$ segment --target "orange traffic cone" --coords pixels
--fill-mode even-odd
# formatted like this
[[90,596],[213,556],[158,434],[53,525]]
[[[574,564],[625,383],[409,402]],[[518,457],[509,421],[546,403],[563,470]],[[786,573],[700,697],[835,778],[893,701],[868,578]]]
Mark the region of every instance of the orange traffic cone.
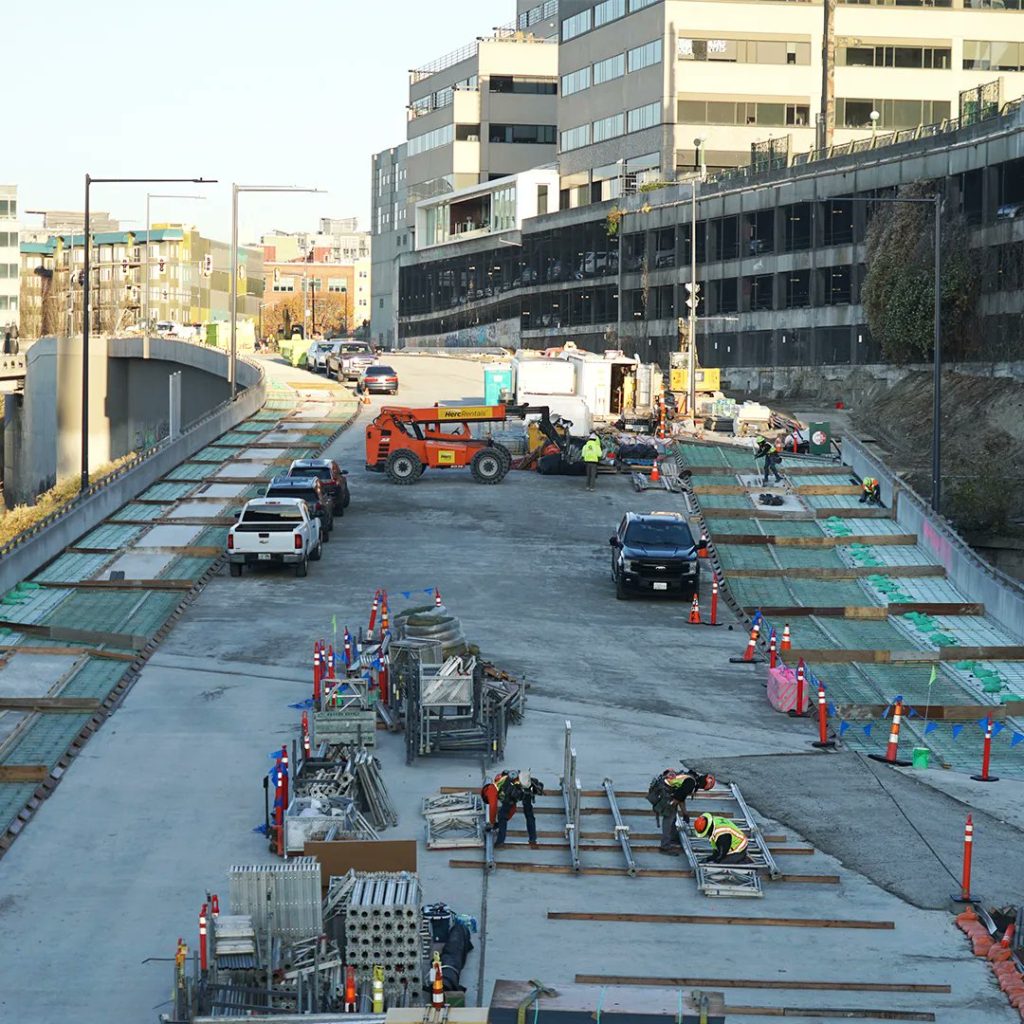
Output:
[[695,593],[693,597],[691,608],[688,620],[690,624],[701,624],[701,622],[698,595]]
[[783,652],[791,650],[791,640],[790,627],[788,623],[785,623],[783,629],[779,651]]
[[742,660],[748,662],[753,661],[755,654],[757,638],[756,630],[752,630]]
[[443,1008],[445,1004],[442,967],[439,954],[435,952],[431,970],[431,1007],[438,1009]]
[[650,478],[651,482],[660,482],[660,473],[657,459],[655,459],[653,463]]

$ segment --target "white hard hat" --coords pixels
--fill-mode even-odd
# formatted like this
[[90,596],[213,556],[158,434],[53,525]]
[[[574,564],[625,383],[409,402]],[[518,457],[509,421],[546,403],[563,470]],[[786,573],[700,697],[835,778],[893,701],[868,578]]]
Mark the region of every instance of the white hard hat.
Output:
[[519,782],[523,788],[529,788],[532,782],[532,775],[530,769],[520,771]]
[[590,432],[589,439],[593,440],[598,439],[598,435],[594,432]]

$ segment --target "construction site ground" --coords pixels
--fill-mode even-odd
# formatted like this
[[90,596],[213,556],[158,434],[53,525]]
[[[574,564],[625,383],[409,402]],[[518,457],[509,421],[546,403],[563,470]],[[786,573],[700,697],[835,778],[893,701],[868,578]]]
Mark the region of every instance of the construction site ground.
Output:
[[[709,899],[699,894],[683,860],[658,854],[654,822],[643,797],[624,797],[641,873],[627,878],[601,798],[584,801],[583,873],[570,872],[559,796],[539,800],[540,850],[526,847],[521,815],[515,818],[494,874],[484,875],[480,850],[418,851],[425,897],[479,918],[480,930],[463,976],[469,1004],[486,1001],[497,978],[536,979],[555,986],[577,978],[665,978],[672,987],[723,990],[737,1017],[762,1024],[785,1014],[800,1019],[901,1019],[975,1024],[1019,1020],[953,923],[948,894],[957,889],[965,814],[974,807],[974,888],[996,904],[1024,900],[1019,781],[979,787],[950,771],[902,772],[866,760],[867,743],[832,754],[812,751],[812,723],[779,715],[766,704],[764,665],[729,664],[744,648],[747,633],[722,602],[719,627],[689,626],[683,601],[615,601],[608,539],[625,510],[683,509],[682,494],[633,491],[626,476],[602,475],[592,495],[579,479],[512,472],[499,487],[477,486],[466,473],[428,473],[412,488],[363,472],[362,420],[327,450],[349,469],[353,503],[306,580],[275,571],[213,576],[149,659],[123,704],[85,746],[0,862],[0,1018],[43,1024],[155,1021],[169,994],[176,939],[195,941],[196,915],[207,890],[224,892],[230,865],[270,861],[265,839],[252,830],[263,821],[263,782],[271,751],[297,735],[297,703],[310,695],[312,641],[338,627],[364,624],[374,589],[383,585],[398,609],[402,594],[435,587],[487,658],[531,683],[525,723],[510,730],[507,766],[529,768],[557,794],[565,719],[571,719],[583,789],[597,791],[609,776],[619,792],[644,792],[652,775],[682,760],[740,785],[790,880],[766,881],[763,900]],[[402,737],[378,733],[378,753],[401,823],[384,838],[423,838],[422,799],[443,786],[477,787],[494,768],[470,759],[432,758],[405,766]],[[395,356],[404,404],[481,399],[482,369],[471,360]],[[565,913],[712,916],[728,921],[676,923],[551,919]],[[276,380],[300,387],[307,375],[268,362]],[[700,604],[707,615],[711,575],[705,573]]]

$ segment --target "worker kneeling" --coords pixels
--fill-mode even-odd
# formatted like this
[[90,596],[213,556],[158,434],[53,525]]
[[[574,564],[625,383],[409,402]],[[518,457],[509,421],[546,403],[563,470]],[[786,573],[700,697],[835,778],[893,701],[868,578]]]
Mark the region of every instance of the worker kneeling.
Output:
[[862,493],[859,502],[876,505],[881,505],[880,487],[879,482],[876,478],[870,477],[865,477],[862,481]]
[[515,813],[518,804],[522,803],[530,845],[537,847],[537,834],[533,803],[534,797],[544,794],[544,785],[540,780],[532,778],[530,771],[502,771],[481,789],[481,795],[488,807],[488,830],[497,829],[495,845],[500,846],[505,844],[508,822]]
[[711,845],[711,856],[704,859],[703,863],[738,864],[749,862],[747,851],[749,839],[737,825],[728,818],[701,814],[693,822],[694,831],[699,837],[708,839]]

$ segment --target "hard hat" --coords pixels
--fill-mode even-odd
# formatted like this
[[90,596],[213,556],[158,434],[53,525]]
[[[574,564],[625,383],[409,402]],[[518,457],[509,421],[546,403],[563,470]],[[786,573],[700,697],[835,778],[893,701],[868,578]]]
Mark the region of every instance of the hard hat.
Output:
[[523,788],[529,788],[532,782],[532,775],[529,769],[522,771],[519,776],[519,782]]
[[693,824],[694,830],[697,835],[702,837],[710,832],[712,828],[712,821],[710,817],[701,814],[694,820]]
[[591,440],[597,440],[598,436],[595,432],[591,432],[589,436],[590,441]]
[[710,790],[714,788],[716,781],[715,777],[712,773],[707,773],[704,778],[705,780],[702,788],[706,790]]

